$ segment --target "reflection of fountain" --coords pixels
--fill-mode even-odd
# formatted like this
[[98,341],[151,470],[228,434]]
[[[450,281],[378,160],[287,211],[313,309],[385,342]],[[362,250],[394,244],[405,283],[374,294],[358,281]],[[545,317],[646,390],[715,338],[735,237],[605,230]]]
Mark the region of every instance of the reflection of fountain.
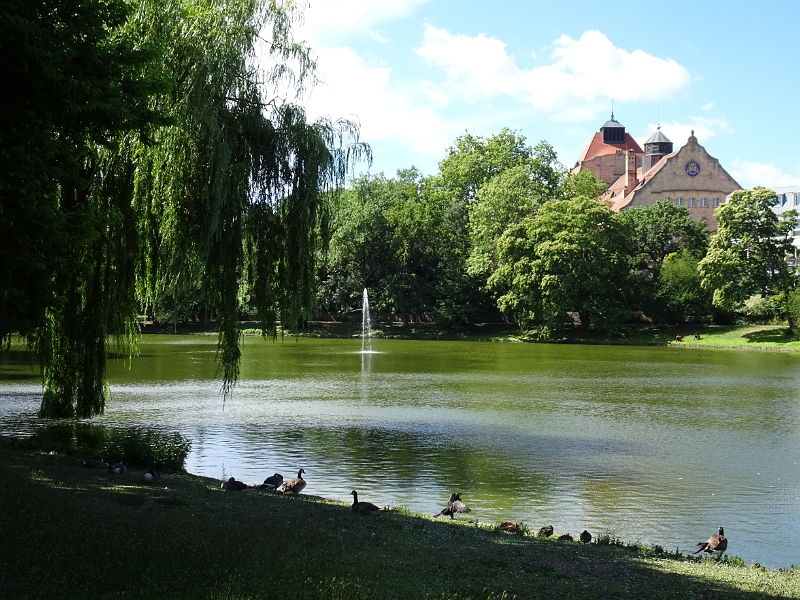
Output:
[[369,302],[367,289],[365,287],[363,291],[362,314],[362,338],[361,351],[362,353],[371,352],[371,323],[369,309]]

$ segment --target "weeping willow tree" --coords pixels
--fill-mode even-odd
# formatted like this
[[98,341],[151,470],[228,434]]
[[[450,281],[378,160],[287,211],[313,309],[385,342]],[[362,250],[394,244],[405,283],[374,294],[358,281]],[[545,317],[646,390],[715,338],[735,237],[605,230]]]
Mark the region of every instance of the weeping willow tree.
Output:
[[81,268],[65,276],[63,301],[53,305],[37,335],[45,389],[40,415],[51,417],[89,416],[103,411],[107,395],[105,363],[109,338],[133,355],[138,331],[137,314],[166,288],[178,291],[198,287],[216,319],[219,334],[218,357],[225,394],[235,385],[239,371],[242,297],[256,310],[264,335],[276,337],[278,321],[293,324],[310,317],[314,298],[314,255],[327,233],[327,194],[341,186],[352,162],[369,158],[369,148],[358,140],[359,130],[353,122],[322,120],[310,124],[301,106],[279,98],[281,92],[301,93],[314,80],[314,62],[309,48],[292,40],[292,26],[301,16],[301,5],[270,0],[139,0],[119,33],[135,47],[150,49],[153,57],[144,68],[140,81],[155,82],[148,107],[159,118],[149,127],[126,131],[98,149],[89,165],[92,181],[83,210],[97,227],[77,248],[84,258]]

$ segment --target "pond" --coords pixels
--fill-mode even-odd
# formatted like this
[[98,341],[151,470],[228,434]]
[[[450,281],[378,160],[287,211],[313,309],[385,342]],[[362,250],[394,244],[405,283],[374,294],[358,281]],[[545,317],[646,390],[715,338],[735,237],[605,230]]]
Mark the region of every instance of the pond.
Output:
[[[143,337],[140,356],[131,365],[115,360],[108,365],[113,397],[99,423],[132,424],[185,433],[194,443],[186,467],[189,472],[223,479],[231,476],[255,484],[277,471],[288,478],[304,467],[308,493],[348,501],[354,487],[362,500],[433,514],[442,508],[450,492],[460,492],[473,512],[466,516],[485,522],[522,521],[534,530],[551,523],[557,532],[604,534],[688,552],[722,525],[729,540],[729,553],[778,569],[800,561],[795,545],[780,542],[800,535],[800,355],[682,348],[372,340],[372,354],[360,354],[360,340],[292,338],[275,343],[252,337],[245,341],[239,386],[223,403],[215,362],[215,336],[154,336]],[[27,363],[0,367],[0,431],[27,431],[34,427],[42,390]]]

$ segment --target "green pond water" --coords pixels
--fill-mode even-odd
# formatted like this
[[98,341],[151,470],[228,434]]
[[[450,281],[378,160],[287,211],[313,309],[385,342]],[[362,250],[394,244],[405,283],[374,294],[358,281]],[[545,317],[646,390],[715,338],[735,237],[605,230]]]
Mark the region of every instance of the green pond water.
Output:
[[[240,383],[224,403],[216,377],[215,336],[150,336],[143,337],[140,354],[130,369],[123,361],[111,361],[109,371],[113,397],[99,423],[140,425],[187,434],[194,444],[186,466],[191,473],[258,483],[276,471],[291,477],[302,467],[308,482],[306,493],[344,500],[357,488],[361,500],[433,514],[443,507],[450,492],[459,492],[474,512],[465,516],[485,522],[522,521],[533,529],[551,523],[558,532],[580,533],[583,529],[688,552],[722,525],[729,540],[729,552],[774,568],[800,562],[800,549],[774,540],[800,537],[800,354],[696,350],[681,348],[372,340],[372,354],[360,354],[360,340],[294,339],[274,343],[253,337],[245,340]],[[29,364],[17,361],[0,365],[0,431],[21,433],[34,427],[42,390]]]

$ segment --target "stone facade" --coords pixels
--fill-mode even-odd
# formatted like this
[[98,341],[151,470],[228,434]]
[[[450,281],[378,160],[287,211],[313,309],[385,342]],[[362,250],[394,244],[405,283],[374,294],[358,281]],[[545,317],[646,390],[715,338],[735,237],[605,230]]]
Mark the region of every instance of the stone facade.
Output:
[[603,199],[610,201],[613,209],[618,211],[637,206],[648,206],[667,198],[674,204],[686,207],[695,220],[706,222],[710,231],[715,232],[718,226],[712,212],[734,191],[742,188],[698,142],[693,132],[684,146],[673,153],[673,143],[659,130],[645,142],[644,152],[612,115],[611,119],[595,134],[571,172],[590,170],[609,187]]
[[668,199],[676,205],[685,206],[696,221],[706,221],[709,231],[716,232],[717,224],[712,212],[733,192],[742,188],[731,175],[700,145],[693,132],[686,144],[676,151],[664,157],[645,173],[638,172],[638,181],[633,189],[619,180],[610,186],[605,198],[611,200],[613,209],[618,211],[637,206],[649,206],[663,199]]

